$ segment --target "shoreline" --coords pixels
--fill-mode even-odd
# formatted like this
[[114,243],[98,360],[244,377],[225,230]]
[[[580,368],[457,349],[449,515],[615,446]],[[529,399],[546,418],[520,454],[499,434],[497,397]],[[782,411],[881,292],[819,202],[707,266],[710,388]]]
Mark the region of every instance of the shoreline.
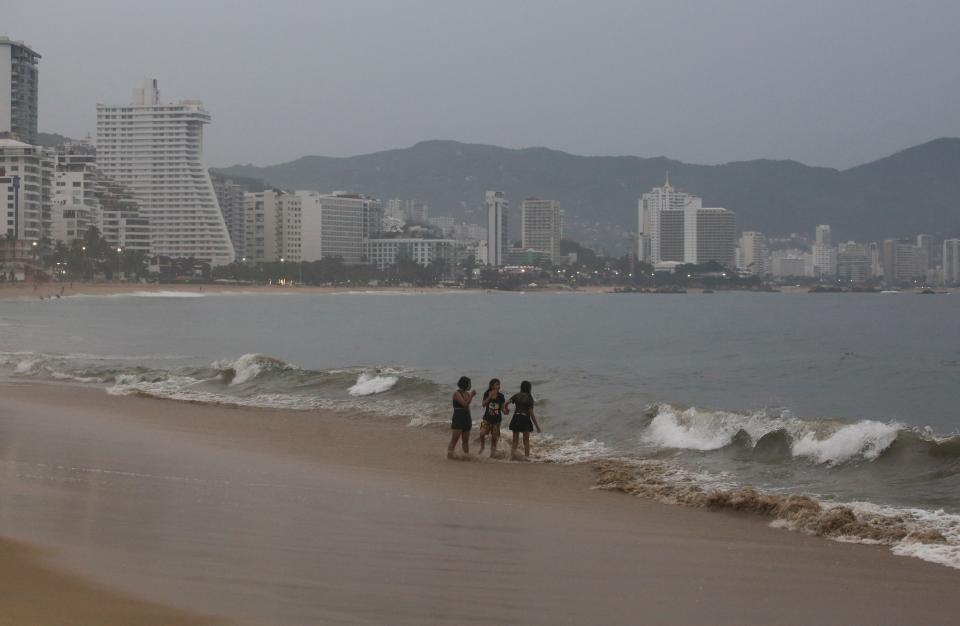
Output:
[[[103,468],[115,472],[144,463],[132,448],[148,441],[143,454],[186,455],[199,467],[209,459],[225,459],[231,471],[260,467],[292,484],[323,482],[309,489],[335,489],[337,504],[322,499],[290,510],[322,517],[323,537],[336,538],[317,561],[260,553],[286,569],[309,565],[301,576],[323,583],[310,589],[322,599],[329,622],[394,617],[396,623],[455,623],[466,608],[481,621],[543,623],[601,618],[612,624],[645,621],[643,615],[674,623],[786,623],[951,622],[960,605],[948,592],[960,579],[956,570],[890,554],[886,547],[841,544],[772,528],[759,516],[674,506],[596,489],[593,465],[556,465],[477,461],[452,463],[444,458],[446,428],[409,428],[396,420],[368,416],[189,404],[147,398],[109,396],[100,389],[36,383],[3,384],[0,396],[0,434],[35,437],[39,457],[72,453],[88,444]],[[148,586],[135,575],[118,577],[112,567],[95,567],[118,559],[107,545],[79,545],[72,533],[41,533],[0,523],[4,535],[62,548],[67,557],[55,563],[123,593],[191,611],[240,618],[223,598],[174,594],[184,584],[177,563],[157,566],[167,585]],[[100,518],[99,509],[117,505],[112,485],[121,478],[86,471],[81,479],[96,486],[97,502],[91,515],[119,535],[138,530],[122,519]],[[386,580],[362,591],[370,604],[351,608],[359,583],[392,566],[419,572],[413,579]],[[215,508],[180,530],[194,552],[207,516],[223,513]],[[33,480],[8,477],[0,485],[30,500],[38,487]],[[287,531],[302,551],[317,539],[310,530],[292,522]],[[155,487],[154,474],[141,468],[124,478],[139,490]],[[124,547],[139,558],[156,558],[148,540]],[[208,583],[230,598],[230,580],[215,576]],[[395,588],[428,595],[423,599],[395,595]],[[71,489],[46,495],[56,501],[73,497]],[[261,584],[268,589],[287,589],[269,576]],[[248,510],[254,520],[270,519],[270,511]],[[277,607],[276,623],[297,623]],[[369,540],[390,550],[369,552],[363,547]],[[57,435],[66,424],[75,436],[61,441]],[[184,486],[161,484],[171,498]],[[189,474],[190,463],[165,470]],[[54,471],[42,484],[67,479]],[[539,612],[525,613],[517,602],[537,607]],[[235,557],[229,552],[212,552],[227,561]],[[310,490],[295,492],[309,502]],[[180,556],[188,561],[194,553],[187,549]],[[82,467],[95,460],[70,461]],[[271,535],[266,548],[281,540]]]

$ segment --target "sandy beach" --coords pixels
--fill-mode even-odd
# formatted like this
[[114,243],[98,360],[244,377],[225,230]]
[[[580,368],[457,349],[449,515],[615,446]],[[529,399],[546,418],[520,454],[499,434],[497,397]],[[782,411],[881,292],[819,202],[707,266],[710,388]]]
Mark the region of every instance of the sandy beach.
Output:
[[[434,624],[491,623],[542,624],[803,624],[954,623],[960,604],[956,592],[960,571],[893,555],[884,547],[842,544],[770,528],[758,517],[664,505],[625,495],[591,490],[596,475],[592,466],[445,460],[446,430],[414,428],[378,417],[210,406],[133,397],[112,397],[97,389],[19,383],[0,387],[0,535],[20,543],[3,542],[0,576],[6,590],[17,589],[16,619],[0,623],[59,624],[209,623],[203,619],[252,624],[355,623]],[[76,603],[105,611],[90,619],[59,618],[54,604],[65,588]]]

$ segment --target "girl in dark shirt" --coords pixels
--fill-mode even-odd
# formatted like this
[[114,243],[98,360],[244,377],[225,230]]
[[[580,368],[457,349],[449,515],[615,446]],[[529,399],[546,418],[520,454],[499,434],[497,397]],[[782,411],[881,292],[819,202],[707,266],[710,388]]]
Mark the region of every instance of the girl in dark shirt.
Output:
[[469,455],[469,432],[472,427],[472,419],[470,411],[470,405],[476,393],[471,387],[471,379],[465,376],[461,376],[457,383],[458,389],[454,392],[452,400],[453,408],[453,413],[451,426],[452,434],[447,453],[448,458],[453,458],[457,440],[460,439],[464,454]]
[[494,378],[490,382],[488,388],[482,399],[482,404],[484,412],[480,427],[479,441],[480,445],[479,455],[484,452],[486,436],[489,432],[491,438],[491,444],[490,457],[494,459],[500,434],[500,430],[503,414],[509,414],[509,405],[501,391],[501,384],[499,379]]
[[511,458],[515,457],[521,432],[523,436],[524,452],[524,459],[528,461],[530,452],[529,441],[529,435],[534,426],[539,434],[541,430],[534,413],[534,399],[531,393],[533,387],[529,381],[522,381],[521,386],[521,391],[513,396],[508,402],[514,404],[515,408],[509,427],[513,434],[513,439],[511,447]]

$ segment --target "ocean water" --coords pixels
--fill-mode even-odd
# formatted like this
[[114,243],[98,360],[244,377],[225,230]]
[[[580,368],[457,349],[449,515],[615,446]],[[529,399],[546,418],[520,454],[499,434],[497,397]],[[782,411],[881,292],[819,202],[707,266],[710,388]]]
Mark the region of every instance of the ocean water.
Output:
[[[480,394],[491,377],[501,377],[508,398],[525,378],[532,381],[544,437],[533,437],[538,460],[559,463],[614,458],[649,484],[649,468],[656,466],[657,483],[695,484],[702,492],[750,487],[771,496],[810,495],[828,509],[843,504],[874,524],[936,531],[935,541],[917,542],[898,534],[889,542],[897,551],[960,567],[960,295],[869,294],[686,294],[484,293],[453,291],[435,294],[379,293],[306,294],[155,294],[0,301],[0,375],[8,379],[65,380],[102,386],[109,393],[308,410],[325,409],[391,415],[415,428],[448,423],[451,392],[459,375],[471,376]],[[838,539],[875,541],[877,535],[837,535]]]

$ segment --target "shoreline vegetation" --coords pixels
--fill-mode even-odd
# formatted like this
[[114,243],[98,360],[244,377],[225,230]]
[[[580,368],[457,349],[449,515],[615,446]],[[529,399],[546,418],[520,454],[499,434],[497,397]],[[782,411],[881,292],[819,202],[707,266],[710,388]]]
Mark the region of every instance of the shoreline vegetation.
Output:
[[[134,487],[133,491],[89,484],[97,494],[84,514],[115,538],[135,534],[132,521],[114,513],[151,487],[149,473],[129,471],[146,460],[126,448],[130,441],[148,440],[156,457],[237,458],[242,472],[257,472],[266,459],[296,459],[305,473],[336,493],[360,494],[312,503],[326,516],[323,527],[299,529],[292,519],[276,528],[258,521],[254,527],[289,550],[317,549],[312,542],[330,542],[301,581],[329,620],[405,623],[459,623],[466,609],[480,623],[543,623],[597,621],[605,623],[952,623],[960,607],[958,570],[890,554],[885,546],[844,544],[769,527],[769,518],[727,506],[722,512],[657,503],[615,465],[599,463],[568,465],[490,461],[449,462],[442,453],[448,429],[436,426],[411,429],[401,420],[370,415],[206,405],[140,397],[107,395],[102,389],[50,383],[8,383],[0,385],[0,432],[41,457],[3,455],[7,464],[42,463],[51,468],[88,444]],[[192,615],[207,614],[252,623],[301,623],[284,613],[284,580],[277,570],[249,570],[276,614],[246,614],[228,602],[231,577],[223,573],[202,581],[212,592],[183,599],[172,591],[195,580],[177,580],[171,557],[210,559],[194,547],[208,542],[200,528],[204,509],[177,514],[198,524],[179,528],[190,551],[177,552],[177,541],[165,546],[164,560],[148,543],[117,539],[130,559],[155,564],[151,577],[174,579],[159,587],[147,584],[137,571],[103,567],[110,559],[35,560],[36,550],[1,540],[0,580],[17,581],[16,624],[214,624]],[[79,544],[94,556],[113,548],[67,532],[75,520],[60,520],[61,531],[39,531],[9,522],[43,514],[39,500],[68,499],[77,487],[63,487],[26,473],[9,472],[0,485],[17,496],[18,516],[4,515],[3,534],[15,540],[68,553]],[[57,604],[64,587],[77,606],[99,607],[105,613],[62,617]],[[371,572],[411,569],[400,588],[370,584]],[[179,469],[193,481],[204,481],[199,464]],[[243,515],[264,521],[276,514],[271,510],[249,510]],[[61,437],[67,426],[85,434],[75,441]],[[300,530],[312,545],[288,545]],[[221,557],[227,559],[237,547],[224,540]],[[610,490],[642,495],[646,498],[605,493]],[[61,565],[83,577],[57,573]]]

